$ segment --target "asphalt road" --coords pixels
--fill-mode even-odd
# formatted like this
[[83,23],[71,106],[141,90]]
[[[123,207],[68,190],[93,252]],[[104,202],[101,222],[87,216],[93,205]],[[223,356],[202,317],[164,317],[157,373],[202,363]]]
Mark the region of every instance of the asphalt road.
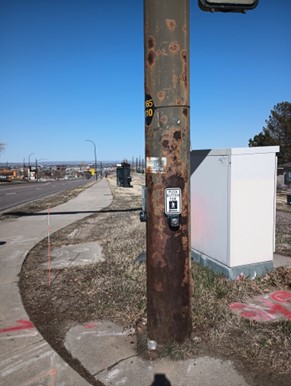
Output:
[[68,190],[87,184],[89,180],[81,179],[75,180],[62,180],[42,182],[36,182],[16,184],[11,183],[7,184],[0,184],[0,212],[3,212],[9,209],[11,209],[25,203],[31,202],[41,198]]

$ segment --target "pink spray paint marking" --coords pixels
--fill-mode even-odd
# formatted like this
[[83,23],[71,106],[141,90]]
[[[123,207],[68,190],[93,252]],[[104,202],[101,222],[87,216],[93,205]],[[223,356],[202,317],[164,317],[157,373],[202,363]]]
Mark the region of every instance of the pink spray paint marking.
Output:
[[291,304],[291,294],[290,292],[282,291],[278,291],[271,294],[270,295],[273,300],[280,302],[290,302]]
[[58,371],[56,368],[52,368],[47,371],[45,371],[41,373],[29,380],[22,384],[20,385],[23,386],[32,386],[38,384],[45,384],[48,386],[55,386],[57,385],[57,381]]
[[96,323],[92,322],[87,322],[89,323],[84,324],[84,327],[87,329],[92,329],[96,328]]
[[252,304],[237,303],[233,303],[229,305],[231,309],[234,313],[238,314],[243,317],[246,318],[258,321],[271,321],[275,319],[274,316]]
[[266,295],[261,295],[256,297],[252,299],[251,303],[233,303],[229,306],[232,311],[242,317],[260,322],[275,321],[273,320],[286,319],[291,320],[291,292],[285,291],[279,291]]
[[27,320],[17,320],[16,323],[20,324],[18,325],[9,327],[0,329],[0,333],[4,333],[16,331],[20,331],[28,329],[32,329],[36,327],[34,325],[31,321]]

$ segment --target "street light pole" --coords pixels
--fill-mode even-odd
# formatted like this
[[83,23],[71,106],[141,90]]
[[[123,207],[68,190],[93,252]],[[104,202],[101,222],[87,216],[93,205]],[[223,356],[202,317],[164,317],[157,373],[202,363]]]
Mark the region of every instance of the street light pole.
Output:
[[30,157],[36,153],[30,153],[28,157],[28,165],[30,168]]
[[93,144],[94,148],[94,152],[95,166],[95,176],[96,180],[98,179],[97,168],[97,160],[96,149],[96,145],[94,141],[88,139],[84,140],[90,142]]
[[29,174],[28,179],[30,180],[31,165],[30,164],[30,157],[36,153],[30,153],[28,157],[28,172]]
[[35,162],[36,174],[37,182],[38,180],[38,166],[40,161],[47,160],[45,159],[39,159],[35,158]]

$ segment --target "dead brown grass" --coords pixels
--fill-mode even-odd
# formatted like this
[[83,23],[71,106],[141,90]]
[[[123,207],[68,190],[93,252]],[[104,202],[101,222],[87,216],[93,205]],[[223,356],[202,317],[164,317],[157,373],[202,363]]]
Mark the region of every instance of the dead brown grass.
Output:
[[[52,245],[60,245],[83,242],[87,240],[101,242],[105,259],[104,263],[75,269],[69,268],[52,272],[56,279],[50,289],[46,284],[46,273],[38,266],[45,260],[46,240],[32,250],[25,263],[21,276],[21,285],[24,301],[31,317],[44,335],[49,334],[49,324],[63,326],[64,332],[73,323],[81,323],[96,319],[109,319],[134,329],[141,325],[145,327],[146,319],[146,275],[145,264],[136,262],[136,258],[145,251],[145,224],[140,222],[138,214],[141,203],[141,188],[143,181],[142,176],[134,176],[133,181],[134,188],[117,188],[114,178],[109,179],[114,199],[108,210],[91,216],[53,235],[51,239]],[[157,356],[166,356],[176,359],[186,358],[190,356],[206,354],[230,359],[240,364],[256,385],[289,385],[291,373],[291,321],[283,321],[272,323],[260,323],[241,318],[230,311],[229,306],[230,302],[242,302],[256,295],[280,289],[290,289],[291,281],[291,268],[279,268],[268,274],[255,280],[232,281],[194,263],[192,269],[195,290],[192,301],[193,334],[190,340],[181,345],[171,342],[160,349]],[[279,230],[280,237],[291,233],[291,227],[286,229],[283,225]],[[141,339],[140,350],[146,354],[145,343]],[[291,244],[288,240],[286,247],[290,254]],[[74,231],[74,240],[68,236]]]

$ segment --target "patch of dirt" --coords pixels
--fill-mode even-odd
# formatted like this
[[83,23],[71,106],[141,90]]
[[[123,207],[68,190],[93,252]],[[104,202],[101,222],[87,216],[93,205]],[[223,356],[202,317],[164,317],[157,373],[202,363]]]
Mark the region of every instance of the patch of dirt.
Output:
[[[145,224],[139,221],[139,214],[141,203],[141,187],[144,182],[142,176],[133,176],[133,188],[116,188],[115,179],[109,178],[114,199],[111,205],[104,210],[77,222],[51,235],[51,245],[55,247],[92,241],[97,241],[101,244],[105,262],[76,268],[68,267],[52,270],[52,283],[48,286],[48,272],[40,265],[47,261],[47,239],[43,240],[30,251],[23,265],[20,277],[20,289],[24,305],[31,319],[44,337],[61,356],[93,385],[101,386],[79,362],[70,357],[64,346],[64,338],[68,330],[73,326],[94,320],[107,319],[121,324],[137,331],[139,353],[150,360],[163,356],[179,359],[203,355],[232,360],[251,385],[258,386],[289,386],[291,374],[291,322],[259,323],[238,317],[230,311],[228,305],[233,301],[243,301],[251,296],[279,289],[290,289],[291,281],[291,268],[280,268],[256,280],[231,281],[195,264],[191,265],[195,291],[192,299],[193,309],[193,331],[191,339],[181,346],[171,342],[156,353],[149,353],[146,349],[146,273],[145,264],[136,262],[137,257],[145,252]],[[291,212],[279,212],[277,214],[277,236],[283,242],[279,242],[279,253],[291,254]]]

